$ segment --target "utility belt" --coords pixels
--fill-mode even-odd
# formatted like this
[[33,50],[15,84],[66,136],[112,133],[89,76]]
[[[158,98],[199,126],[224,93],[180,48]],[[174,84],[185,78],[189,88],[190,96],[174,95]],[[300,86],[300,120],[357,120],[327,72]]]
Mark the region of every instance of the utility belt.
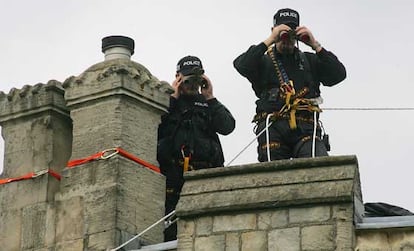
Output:
[[[257,114],[256,114],[253,119],[252,122],[257,124],[265,121],[268,115],[271,114],[273,115],[269,118],[269,120],[274,122],[274,121],[282,119],[290,120],[291,119],[290,114],[282,113],[282,114],[279,112],[261,112]],[[308,115],[310,116],[307,116],[303,114],[298,114],[295,116],[295,120],[313,124],[314,123],[314,119],[313,119],[311,114]]]
[[189,160],[188,166],[189,167],[185,168],[185,162],[183,159],[180,159],[176,160],[172,160],[172,163],[181,167],[183,167],[183,172],[190,171],[204,169],[211,168],[215,166],[211,163],[207,161],[197,161]]

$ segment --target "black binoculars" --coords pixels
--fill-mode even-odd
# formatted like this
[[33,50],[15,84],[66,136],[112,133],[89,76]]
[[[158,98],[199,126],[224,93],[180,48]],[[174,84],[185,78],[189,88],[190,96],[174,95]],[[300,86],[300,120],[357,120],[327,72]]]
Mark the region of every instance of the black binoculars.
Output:
[[196,67],[192,70],[191,75],[186,76],[183,80],[183,83],[187,85],[198,85],[202,88],[206,88],[207,86],[207,81],[206,79],[202,77],[202,75],[204,72],[204,70],[198,67]]
[[307,42],[311,39],[310,38],[307,34],[300,35],[302,36],[297,36],[296,32],[294,30],[290,30],[288,31],[284,31],[280,32],[280,40],[285,41],[287,41],[292,40],[290,41],[298,40],[303,42]]

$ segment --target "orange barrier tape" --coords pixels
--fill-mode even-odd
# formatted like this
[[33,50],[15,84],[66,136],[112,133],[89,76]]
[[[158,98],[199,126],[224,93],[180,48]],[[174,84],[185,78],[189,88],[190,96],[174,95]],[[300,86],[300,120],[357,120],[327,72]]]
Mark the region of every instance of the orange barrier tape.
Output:
[[13,178],[0,179],[0,185],[1,185],[17,181],[32,179],[43,175],[48,173],[49,174],[53,177],[60,181],[61,179],[61,175],[54,171],[50,169],[47,169],[36,172],[31,172],[21,176]]
[[72,168],[78,165],[80,165],[94,160],[107,159],[117,154],[121,154],[120,155],[129,159],[135,162],[156,172],[160,173],[160,169],[158,167],[151,164],[131,154],[119,147],[115,147],[117,148],[108,149],[97,153],[85,158],[73,160],[68,162],[67,166],[68,168]]

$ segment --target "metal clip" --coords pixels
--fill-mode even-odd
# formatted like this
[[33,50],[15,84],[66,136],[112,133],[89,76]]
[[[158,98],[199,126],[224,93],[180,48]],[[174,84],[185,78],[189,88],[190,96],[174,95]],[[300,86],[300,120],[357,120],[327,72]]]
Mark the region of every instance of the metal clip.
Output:
[[33,178],[35,178],[45,174],[49,172],[49,170],[47,169],[43,169],[45,170],[41,170],[36,172],[35,171],[32,177]]
[[112,148],[104,150],[103,149],[100,159],[106,159],[110,158],[119,153],[119,152],[118,148]]

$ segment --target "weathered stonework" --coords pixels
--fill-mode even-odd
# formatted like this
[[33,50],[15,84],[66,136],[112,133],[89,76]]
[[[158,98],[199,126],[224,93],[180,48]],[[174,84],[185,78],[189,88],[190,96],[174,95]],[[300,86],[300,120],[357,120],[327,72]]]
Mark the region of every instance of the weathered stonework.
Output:
[[[2,134],[5,144],[4,170],[0,178],[12,178],[49,169],[59,172],[64,168],[70,156],[72,140],[72,129],[71,120],[64,99],[64,91],[60,83],[52,80],[45,84],[38,84],[34,86],[24,86],[21,90],[13,89],[7,94],[0,92],[0,124],[2,128]],[[0,229],[0,241],[2,250],[30,250],[54,244],[54,218],[55,212],[53,206],[54,196],[59,188],[59,181],[48,174],[45,174],[30,180],[24,180],[7,184],[0,186],[0,221],[2,225]]]
[[[164,216],[165,180],[164,176],[120,155],[116,155],[108,159],[86,163],[72,168],[65,168],[69,160],[87,157],[108,148],[121,147],[129,153],[156,166],[156,144],[157,128],[162,114],[166,112],[172,88],[167,83],[158,81],[145,67],[128,59],[113,59],[96,64],[77,77],[70,77],[62,84],[56,81],[49,81],[46,85],[24,86],[21,90],[13,89],[7,94],[0,92],[0,123],[5,144],[4,172],[0,178],[9,178],[18,177],[24,174],[50,169],[61,175],[60,181],[46,173],[34,178],[8,183],[0,186],[0,250],[43,250],[47,251],[58,250],[106,250],[122,244]],[[141,244],[162,242],[163,225],[159,225],[125,247],[129,249],[137,249]]]
[[[100,250],[106,250],[120,244],[121,236],[132,237],[159,219],[164,215],[164,209],[165,180],[163,176],[130,160],[120,156],[115,156],[110,159],[86,163],[71,169],[64,170],[61,186],[61,190],[56,197],[59,217],[56,226],[56,241],[58,245],[81,238],[85,240],[85,248],[96,248]],[[145,234],[140,239],[142,243],[157,243],[162,241],[162,225],[160,225]],[[138,248],[136,242],[129,247]]]
[[127,59],[113,59],[96,64],[77,77],[70,77],[64,83],[66,101],[70,110],[74,128],[73,143],[72,159],[80,158],[108,148],[119,146],[135,155],[140,157],[151,163],[157,163],[155,158],[157,135],[156,127],[160,122],[160,117],[166,110],[169,104],[169,95],[172,91],[171,85],[159,81],[143,66]]
[[[199,250],[201,244],[212,245],[210,250],[292,250],[303,251],[352,250],[355,245],[354,228],[354,220],[360,218],[362,213],[359,209],[362,201],[356,157],[351,156],[327,157],[276,161],[240,166],[218,168],[185,173],[186,180],[177,209],[177,214],[181,222],[178,226],[178,251],[190,251]],[[232,244],[226,241],[226,236],[238,242]],[[185,246],[180,245],[181,240],[185,242]],[[195,226],[191,228],[184,227],[190,225]]]
[[61,84],[57,81],[52,80],[45,84],[38,84],[34,86],[24,86],[21,90],[13,89],[7,94],[0,92],[0,124],[2,127],[2,135],[5,142],[5,156],[2,177],[14,177],[22,175],[27,172],[38,171],[48,168],[54,168],[57,172],[63,169],[70,155],[71,145],[72,141],[71,137],[72,131],[71,120],[69,116],[69,112],[65,104],[64,96],[64,91]]
[[355,251],[388,251],[392,250],[413,251],[414,249],[414,227],[407,227],[403,228],[397,228],[362,230],[358,230],[356,234],[356,246]]

